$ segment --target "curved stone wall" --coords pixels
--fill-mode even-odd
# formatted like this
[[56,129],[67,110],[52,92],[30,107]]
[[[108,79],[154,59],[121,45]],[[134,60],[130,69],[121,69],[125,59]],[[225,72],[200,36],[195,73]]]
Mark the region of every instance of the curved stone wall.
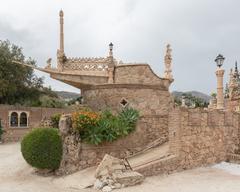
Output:
[[110,109],[116,111],[120,111],[125,106],[129,106],[140,111],[140,114],[144,116],[153,115],[167,115],[172,102],[170,94],[166,88],[158,86],[136,85],[118,85],[113,85],[95,86],[89,89],[82,90],[83,102],[87,104],[91,108],[94,110],[99,110]]
[[132,65],[119,65],[115,67],[114,80],[115,83],[118,84],[134,84],[161,85],[166,87],[167,89],[171,83],[171,81],[167,79],[161,78],[155,74],[151,68],[148,64],[134,64]]

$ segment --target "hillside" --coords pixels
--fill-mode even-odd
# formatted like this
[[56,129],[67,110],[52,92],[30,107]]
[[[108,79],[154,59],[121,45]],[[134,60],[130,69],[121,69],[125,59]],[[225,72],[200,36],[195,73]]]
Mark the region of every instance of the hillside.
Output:
[[58,96],[60,99],[66,100],[77,99],[80,95],[80,93],[71,92],[63,91],[55,91],[55,92]]
[[212,97],[208,95],[201,92],[195,91],[182,92],[178,91],[173,91],[172,94],[173,96],[179,98],[179,100],[182,95],[182,94],[186,93],[184,94],[191,94],[191,95],[196,97],[199,98],[203,99],[204,101],[209,102],[211,98]]

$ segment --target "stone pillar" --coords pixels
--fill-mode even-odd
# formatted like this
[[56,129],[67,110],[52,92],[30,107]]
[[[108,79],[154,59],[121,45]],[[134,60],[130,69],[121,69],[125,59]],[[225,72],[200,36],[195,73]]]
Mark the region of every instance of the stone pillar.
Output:
[[63,18],[64,14],[62,10],[59,12],[60,20],[60,52],[64,53],[64,32],[63,27],[64,29],[64,19]]
[[108,59],[109,57],[108,73],[108,83],[110,84],[114,83],[114,67],[115,67],[113,55],[113,45],[111,42],[109,45],[109,54]]
[[217,109],[224,109],[224,101],[223,86],[223,76],[225,71],[223,69],[219,68],[218,68],[216,72],[217,80]]
[[62,10],[59,12],[60,22],[60,36],[59,49],[57,51],[57,68],[59,71],[63,71],[63,65],[65,60],[64,47],[64,14]]

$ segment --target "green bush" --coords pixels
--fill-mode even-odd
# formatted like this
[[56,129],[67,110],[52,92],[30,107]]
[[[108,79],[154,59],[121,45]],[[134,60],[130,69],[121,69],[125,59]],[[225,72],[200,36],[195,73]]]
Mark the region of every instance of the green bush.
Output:
[[61,114],[59,113],[57,113],[55,114],[50,117],[51,119],[52,126],[55,128],[59,128],[59,123],[61,116]]
[[54,170],[58,168],[60,164],[62,157],[62,144],[61,137],[60,137],[58,129],[50,128],[36,128],[26,135],[23,139],[21,143],[21,151],[23,156],[27,163],[36,168],[43,169],[47,169]]
[[108,110],[104,111],[99,116],[92,112],[89,115],[89,112],[74,113],[72,118],[73,122],[73,128],[80,133],[80,136],[82,140],[90,144],[94,144],[97,145],[104,142],[112,142],[118,139],[119,138],[127,135],[135,129],[136,125],[136,123],[139,117],[139,112],[136,110],[131,108],[127,108],[122,111],[116,115],[112,114],[112,112]]

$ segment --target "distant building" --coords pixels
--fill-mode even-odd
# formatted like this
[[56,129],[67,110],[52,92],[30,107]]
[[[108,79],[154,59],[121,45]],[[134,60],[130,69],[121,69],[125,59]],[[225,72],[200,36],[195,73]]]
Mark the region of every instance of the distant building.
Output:
[[0,105],[0,117],[3,129],[5,130],[5,132],[3,136],[3,140],[7,142],[8,141],[17,141],[21,140],[24,135],[33,128],[40,126],[44,121],[50,119],[51,116],[56,113],[67,113],[71,111],[70,109],[58,108],[52,108],[30,107],[17,106],[7,105]]

